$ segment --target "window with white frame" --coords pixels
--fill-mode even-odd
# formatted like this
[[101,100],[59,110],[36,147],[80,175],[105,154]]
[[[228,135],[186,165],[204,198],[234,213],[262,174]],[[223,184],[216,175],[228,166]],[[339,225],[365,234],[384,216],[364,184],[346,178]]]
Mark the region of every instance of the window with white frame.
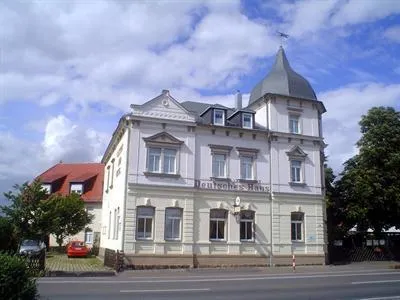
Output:
[[117,239],[117,209],[114,209],[113,225],[113,239]]
[[252,180],[253,178],[253,157],[251,156],[240,156],[240,169],[241,179],[248,180]]
[[121,216],[120,215],[120,209],[118,206],[117,211],[117,219],[115,227],[116,225],[116,239],[120,238],[119,237],[120,223]]
[[289,132],[292,133],[296,134],[300,134],[300,116],[295,114],[290,114],[289,117]]
[[152,239],[153,237],[153,232],[154,212],[154,208],[152,207],[137,207],[137,222],[136,239]]
[[70,193],[75,193],[81,195],[83,192],[83,184],[81,183],[71,183],[70,186]]
[[156,173],[175,174],[177,173],[177,149],[159,148],[150,147],[148,150],[148,166],[147,168],[148,172]]
[[111,170],[111,181],[110,186],[111,190],[113,188],[114,176],[114,164],[115,160],[114,157],[111,161],[112,165]]
[[248,210],[242,210],[240,213],[240,240],[243,241],[253,241],[254,237],[253,233],[254,231],[254,211]]
[[224,240],[225,238],[226,225],[227,217],[227,210],[221,209],[213,209],[211,210],[210,211],[210,224],[209,231],[210,229],[209,236],[210,240]]
[[222,127],[225,123],[225,111],[220,109],[214,109],[214,125],[222,125]]
[[108,192],[110,184],[110,166],[107,166],[107,179],[106,192]]
[[42,184],[42,189],[48,194],[52,193],[51,192],[51,184]]
[[93,231],[89,230],[86,230],[85,233],[85,243],[88,244],[93,244]]
[[249,128],[249,129],[253,128],[253,118],[252,114],[248,113],[243,113],[242,116],[242,127],[245,128]]
[[182,209],[178,208],[166,208],[165,211],[165,240],[180,240],[181,238],[181,233],[182,213]]
[[112,217],[112,213],[113,212],[109,211],[109,215],[108,226],[108,239],[112,238],[111,237],[111,225]]
[[212,176],[216,178],[225,178],[226,176],[226,154],[214,153],[212,157]]
[[294,241],[303,241],[303,231],[304,217],[304,213],[300,212],[292,212],[291,215],[291,240]]
[[291,175],[291,182],[296,183],[301,183],[302,181],[302,161],[300,160],[292,160],[290,161]]

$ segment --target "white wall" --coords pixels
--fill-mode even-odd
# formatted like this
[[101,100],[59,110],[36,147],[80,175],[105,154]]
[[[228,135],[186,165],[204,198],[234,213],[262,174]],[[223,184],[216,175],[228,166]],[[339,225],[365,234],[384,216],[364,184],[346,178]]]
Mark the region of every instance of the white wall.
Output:
[[[122,235],[124,220],[124,213],[125,209],[124,205],[125,199],[127,169],[128,137],[128,129],[126,129],[121,139],[118,143],[105,166],[104,174],[103,203],[102,215],[101,238],[100,246],[103,248],[116,249],[122,249]],[[118,209],[119,207],[120,224],[118,227],[118,236],[114,237],[114,216],[116,209],[118,213]],[[114,173],[112,173],[112,161],[114,158]],[[113,183],[111,188],[111,177],[113,177]],[[110,211],[111,213],[111,224],[109,220]],[[108,167],[110,167],[110,172],[108,172]]]

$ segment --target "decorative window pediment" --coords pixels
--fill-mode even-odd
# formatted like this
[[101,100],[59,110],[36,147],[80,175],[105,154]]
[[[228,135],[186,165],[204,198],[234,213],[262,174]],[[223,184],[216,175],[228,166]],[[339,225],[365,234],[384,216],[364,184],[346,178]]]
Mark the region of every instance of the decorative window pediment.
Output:
[[304,160],[307,155],[299,146],[294,146],[290,151],[286,152],[290,159],[299,159]]
[[240,147],[236,147],[237,151],[238,151],[240,156],[250,156],[254,158],[257,158],[257,155],[259,151],[259,149],[249,148]]
[[166,132],[161,132],[159,133],[149,137],[143,138],[147,146],[164,146],[168,145],[170,147],[180,147],[184,142],[176,138],[170,134]]
[[210,147],[211,151],[212,154],[216,153],[229,154],[233,148],[232,146],[223,145],[219,145],[209,144],[208,146]]

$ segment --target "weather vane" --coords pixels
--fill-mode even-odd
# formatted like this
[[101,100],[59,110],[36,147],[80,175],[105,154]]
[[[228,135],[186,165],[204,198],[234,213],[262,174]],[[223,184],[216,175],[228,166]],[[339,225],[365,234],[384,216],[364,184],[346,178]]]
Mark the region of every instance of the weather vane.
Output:
[[278,36],[281,38],[281,47],[285,39],[289,38],[289,35],[282,32],[277,31]]

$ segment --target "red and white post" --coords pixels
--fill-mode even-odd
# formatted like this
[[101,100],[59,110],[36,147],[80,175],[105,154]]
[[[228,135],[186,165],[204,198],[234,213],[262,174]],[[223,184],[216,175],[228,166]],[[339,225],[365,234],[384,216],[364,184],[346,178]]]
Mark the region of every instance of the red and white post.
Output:
[[292,260],[293,272],[295,272],[296,266],[295,254],[293,252],[292,255]]

